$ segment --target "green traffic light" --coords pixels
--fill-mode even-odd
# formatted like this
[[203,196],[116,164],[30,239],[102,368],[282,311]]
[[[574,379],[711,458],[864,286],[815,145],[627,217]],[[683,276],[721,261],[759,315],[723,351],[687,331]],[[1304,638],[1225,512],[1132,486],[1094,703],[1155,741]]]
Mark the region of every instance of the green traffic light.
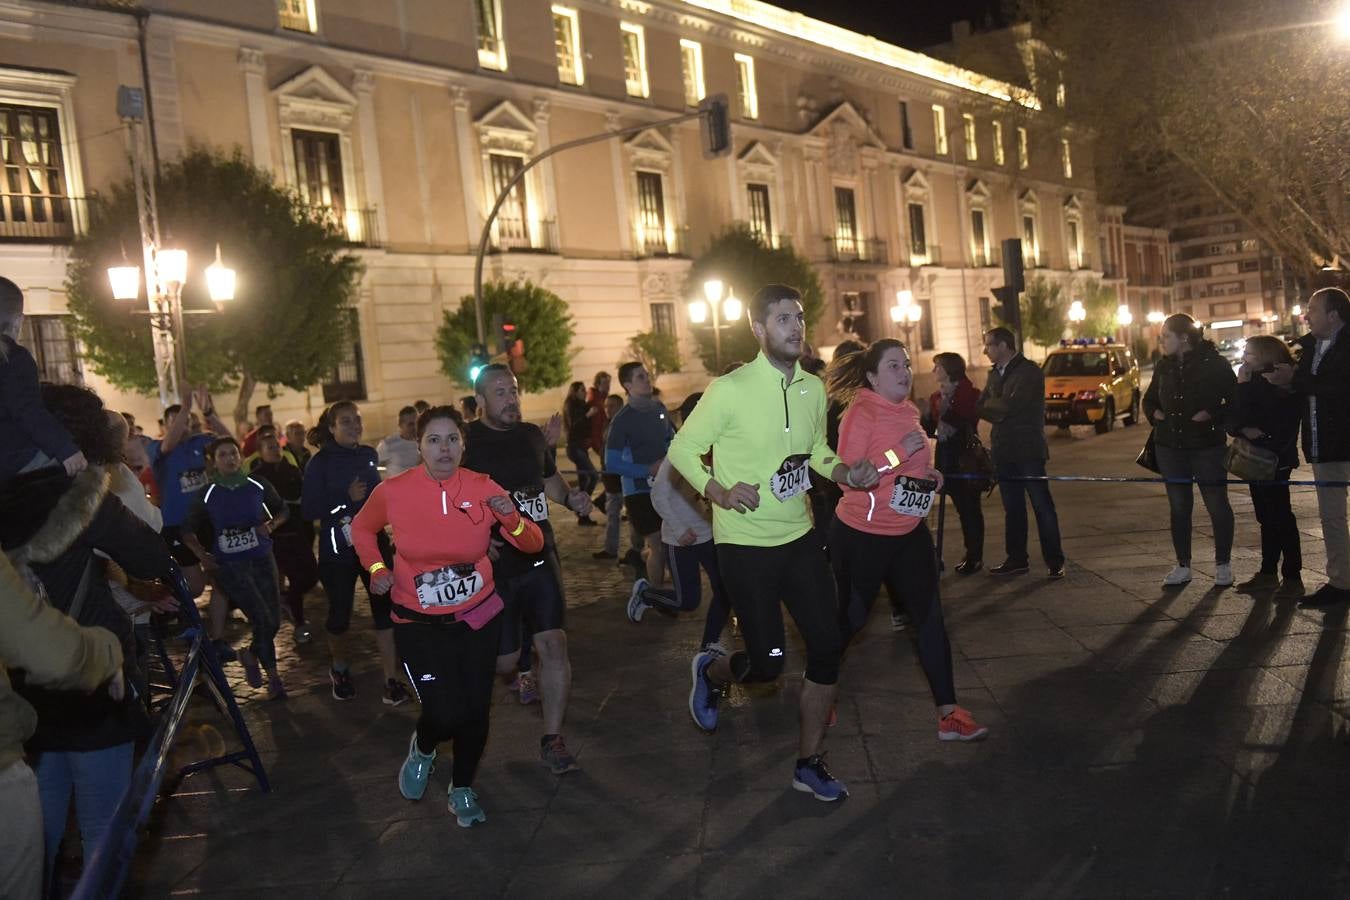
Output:
[[481,365],[472,365],[469,371],[471,382],[475,383],[479,375],[485,366]]

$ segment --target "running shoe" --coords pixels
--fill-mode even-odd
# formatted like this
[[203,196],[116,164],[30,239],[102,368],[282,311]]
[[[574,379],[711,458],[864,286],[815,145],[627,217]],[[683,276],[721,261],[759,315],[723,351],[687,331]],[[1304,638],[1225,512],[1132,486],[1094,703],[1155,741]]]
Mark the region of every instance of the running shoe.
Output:
[[218,660],[222,663],[238,661],[238,655],[234,648],[224,639],[216,638],[211,643]]
[[400,769],[398,780],[401,795],[407,800],[418,801],[423,797],[430,776],[433,771],[436,754],[434,750],[429,754],[424,754],[417,748],[417,735],[415,729],[410,740],[408,754]]
[[909,615],[902,611],[892,611],[890,615],[891,626],[893,632],[900,632],[904,631],[911,621]]
[[527,672],[521,672],[518,677],[518,698],[521,705],[528,705],[537,702],[539,698],[536,679],[532,671]]
[[701,730],[710,733],[716,730],[718,718],[718,702],[720,698],[720,691],[706,678],[706,671],[713,661],[723,654],[714,649],[710,648],[694,656],[691,666],[692,685],[689,697],[689,709],[695,723]]
[[617,558],[615,554],[604,549],[592,553],[592,558],[599,560],[612,560]]
[[1191,569],[1187,566],[1178,565],[1165,576],[1163,580],[1163,586],[1179,586],[1188,583],[1192,580],[1192,576]]
[[837,710],[837,706],[832,705],[829,712],[826,722],[826,728],[832,728],[836,726],[838,721]]
[[248,648],[239,650],[239,660],[244,670],[245,682],[252,688],[261,688],[263,682],[262,674],[257,656]]
[[621,567],[625,565],[630,566],[640,573],[645,569],[645,562],[639,551],[631,547],[617,563]]
[[332,694],[335,699],[344,701],[354,699],[356,690],[349,670],[339,670],[330,668],[330,678],[332,685]]
[[297,645],[302,645],[310,643],[312,639],[312,630],[308,624],[302,624],[295,627],[293,634],[294,640]]
[[567,747],[561,734],[550,736],[545,736],[541,741],[540,763],[558,776],[581,768]]
[[649,585],[648,580],[644,577],[639,577],[633,584],[627,606],[627,616],[633,623],[639,623],[649,605],[643,601],[642,595]]
[[268,700],[282,700],[287,698],[288,694],[283,682],[279,676],[269,676],[268,683]]
[[1225,587],[1233,585],[1235,579],[1232,569],[1231,563],[1220,563],[1216,565],[1215,585],[1219,587]]
[[827,802],[833,802],[848,796],[847,788],[843,783],[833,777],[826,767],[823,754],[817,754],[799,762],[794,771],[792,786],[796,790],[813,794],[816,799]]
[[988,735],[988,728],[978,724],[967,710],[958,706],[953,712],[939,719],[937,736],[940,741],[957,741],[966,742],[983,740]]
[[411,699],[411,695],[407,688],[400,681],[391,678],[387,680],[382,700],[385,705],[396,707],[406,702]]
[[482,823],[486,821],[485,813],[478,804],[478,795],[469,787],[456,787],[452,785],[448,794],[448,808],[455,816],[460,827],[469,828],[476,822]]

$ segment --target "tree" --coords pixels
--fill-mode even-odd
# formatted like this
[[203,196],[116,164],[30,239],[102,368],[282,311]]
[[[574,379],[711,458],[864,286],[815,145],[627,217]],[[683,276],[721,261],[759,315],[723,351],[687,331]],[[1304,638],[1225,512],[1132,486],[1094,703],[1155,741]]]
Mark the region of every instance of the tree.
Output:
[[[346,250],[346,236],[328,216],[304,206],[294,193],[278,186],[269,173],[253,166],[237,148],[230,154],[198,147],[165,167],[156,183],[162,243],[187,250],[194,270],[199,272],[219,245],[226,260],[238,273],[238,295],[217,315],[187,315],[184,324],[188,378],[219,390],[237,383],[236,422],[245,419],[254,388],[259,384],[304,390],[319,381],[341,361],[348,339],[345,309],[354,298],[363,265]],[[133,181],[128,179],[89,199],[90,228],[74,245],[67,271],[66,289],[76,337],[82,342],[91,368],[120,388],[150,395],[157,387],[150,324],[144,302],[113,301],[105,269],[129,257],[139,264],[141,243]],[[211,308],[202,277],[191,277],[181,290],[185,310]]]
[[653,378],[666,373],[679,371],[681,361],[677,339],[673,334],[653,332],[640,332],[629,339],[628,350],[631,358],[642,363]]
[[1203,191],[1216,196],[1242,218],[1263,241],[1306,277],[1316,275],[1323,263],[1350,258],[1350,209],[1345,150],[1350,144],[1350,58],[1328,19],[1331,5],[1323,0],[1294,0],[1280,4],[1257,0],[1153,0],[1021,0],[1022,12],[1041,39],[1061,52],[1071,116],[1097,136],[1099,187],[1103,201],[1129,203],[1167,187],[1174,190],[1173,201]]
[[[707,279],[719,278],[728,290],[747,303],[752,295],[766,284],[779,283],[796,287],[802,294],[808,335],[824,311],[824,299],[819,280],[811,264],[788,246],[769,248],[746,226],[738,224],[714,238],[707,250],[691,264],[683,294],[691,298],[703,298],[703,284]],[[759,345],[745,321],[724,327],[721,339],[721,362],[749,361],[759,352]],[[694,327],[701,359],[707,371],[718,374],[711,326]]]
[[1039,346],[1048,348],[1057,344],[1064,334],[1066,309],[1060,284],[1039,276],[1027,283],[1026,289],[1021,298],[1021,313],[1023,334],[1026,339]]
[[[496,282],[483,284],[484,317],[486,321],[499,314],[516,325],[517,338],[523,342],[528,366],[517,375],[521,390],[535,392],[564,385],[571,375],[572,340],[574,336],[573,319],[565,302],[555,294],[528,281]],[[436,344],[442,370],[457,386],[472,389],[469,370],[473,345],[477,343],[475,307],[473,295],[465,295],[457,311],[446,310],[436,334]],[[495,336],[489,335],[489,351],[495,350]]]
[[1084,321],[1078,327],[1079,335],[1089,337],[1113,336],[1116,330],[1119,302],[1114,289],[1103,286],[1101,282],[1094,279],[1085,283],[1078,298],[1082,301],[1086,314]]

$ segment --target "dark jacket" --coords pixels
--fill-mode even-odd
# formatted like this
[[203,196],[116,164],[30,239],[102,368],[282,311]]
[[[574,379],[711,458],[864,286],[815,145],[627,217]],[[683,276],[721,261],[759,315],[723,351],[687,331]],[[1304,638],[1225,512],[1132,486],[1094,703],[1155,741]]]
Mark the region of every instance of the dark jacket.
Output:
[[40,395],[38,370],[31,353],[7,335],[0,335],[0,431],[5,437],[0,443],[0,484],[15,475],[41,450],[56,460],[63,461],[78,451],[71,436],[43,406]]
[[[1151,383],[1143,398],[1143,412],[1154,429],[1154,439],[1158,445],[1174,449],[1199,449],[1226,444],[1225,425],[1237,380],[1228,361],[1221,356],[1212,342],[1203,340],[1196,349],[1184,353],[1181,357],[1165,356],[1156,365]],[[1208,411],[1209,420],[1197,422],[1192,418],[1201,411]],[[1156,421],[1153,413],[1159,410],[1165,415],[1165,420]]]
[[957,471],[961,454],[969,442],[970,437],[978,427],[977,407],[980,399],[980,393],[968,378],[962,377],[958,383],[951,402],[945,412],[939,415],[941,404],[941,392],[934,392],[930,397],[927,410],[923,418],[925,428],[931,436],[936,436],[939,422],[944,422],[956,429],[956,433],[948,439],[938,441],[934,465],[945,474]]
[[1018,354],[1008,363],[1002,375],[992,366],[977,405],[977,416],[992,423],[991,454],[996,465],[1006,464],[1044,462],[1049,456],[1044,434],[1045,406],[1044,376],[1040,367]]
[[[7,512],[0,520],[0,542],[11,559],[25,563],[42,583],[52,606],[64,612],[71,609],[87,566],[90,572],[76,621],[83,626],[101,626],[116,635],[122,646],[129,684],[136,683],[134,668],[135,654],[131,621],[112,597],[105,572],[106,562],[94,554],[95,549],[103,552],[132,576],[147,580],[169,578],[172,562],[165,542],[110,493],[110,476],[101,466],[92,466],[73,478],[54,467],[15,477],[0,493],[0,508]],[[105,695],[42,689],[23,684],[18,691],[38,712],[38,729],[27,745],[28,751],[87,751],[107,748],[139,738],[149,729],[143,703],[129,693],[121,703]]]
[[1255,427],[1265,432],[1265,436],[1251,441],[1253,445],[1278,453],[1280,469],[1291,469],[1298,466],[1297,441],[1301,417],[1300,404],[1293,402],[1289,392],[1270,383],[1259,374],[1254,374],[1249,382],[1236,384],[1233,403],[1229,413],[1227,433],[1238,437],[1246,427]]
[[302,514],[306,519],[319,521],[320,560],[327,560],[348,556],[356,558],[345,528],[364,505],[365,499],[353,502],[348,490],[353,480],[359,477],[367,486],[366,499],[380,482],[375,449],[361,444],[349,448],[331,440],[315,453],[303,473]]
[[[1323,356],[1316,374],[1311,371],[1317,343],[1316,337],[1308,335],[1299,340],[1303,352],[1295,369],[1293,385],[1302,415],[1302,441],[1305,457],[1310,462],[1350,462],[1350,336],[1343,328]],[[1317,438],[1315,448],[1311,428],[1315,397]]]

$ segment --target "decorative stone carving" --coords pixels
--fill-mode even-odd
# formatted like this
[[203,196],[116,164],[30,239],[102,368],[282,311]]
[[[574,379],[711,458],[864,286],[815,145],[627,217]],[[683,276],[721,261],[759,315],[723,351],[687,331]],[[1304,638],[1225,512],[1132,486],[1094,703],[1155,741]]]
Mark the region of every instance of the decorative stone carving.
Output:
[[238,66],[247,74],[265,75],[264,53],[259,49],[247,47],[240,47],[238,54]]

